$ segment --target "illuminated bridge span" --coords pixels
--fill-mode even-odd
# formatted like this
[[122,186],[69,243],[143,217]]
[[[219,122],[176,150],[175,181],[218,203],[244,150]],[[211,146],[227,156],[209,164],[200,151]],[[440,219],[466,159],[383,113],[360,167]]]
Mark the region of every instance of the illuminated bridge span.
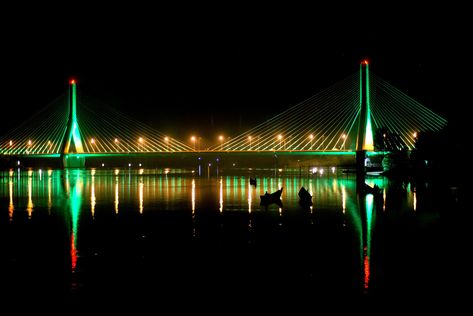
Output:
[[[428,131],[438,131],[445,127],[447,121],[374,74],[370,73],[368,62],[364,61],[360,65],[360,71],[356,73],[240,135],[212,147],[205,151],[216,152],[271,152],[330,153],[339,154],[381,150],[406,149],[410,150],[414,148],[418,133]],[[68,95],[59,98],[26,122],[0,139],[0,151],[2,155],[22,157],[62,157],[67,160],[72,155],[81,160],[89,156],[112,155],[139,155],[156,153],[161,154],[195,152],[193,148],[150,127],[128,117],[111,108],[103,106],[97,114],[88,107],[89,101],[82,97],[78,100],[76,94],[76,82],[71,80]]]
[[191,147],[175,139],[165,135],[144,124],[126,116],[110,107],[101,106],[100,113],[95,112],[87,106],[89,100],[84,97],[78,99],[76,95],[76,82],[71,80],[69,94],[60,97],[20,126],[0,139],[1,153],[7,155],[23,156],[28,155],[58,157],[62,154],[77,154],[88,155],[110,153],[120,154],[164,152],[179,152],[192,151]]
[[[368,70],[368,64],[365,60],[360,66],[360,72],[354,74],[246,132],[224,143],[211,148],[215,150],[244,151],[319,151],[323,152],[344,151],[354,151],[362,148],[369,151],[387,149],[406,149],[410,150],[414,148],[417,136],[420,132],[433,131],[438,131],[445,127],[447,121]],[[374,148],[375,144],[383,148]]]

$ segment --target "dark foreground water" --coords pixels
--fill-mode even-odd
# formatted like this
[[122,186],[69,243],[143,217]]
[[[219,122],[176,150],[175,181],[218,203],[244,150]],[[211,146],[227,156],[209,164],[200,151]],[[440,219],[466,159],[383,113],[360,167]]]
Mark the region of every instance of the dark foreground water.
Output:
[[[219,304],[223,305],[222,313],[252,306],[275,309],[282,305],[315,310],[328,301],[335,302],[334,309],[345,305],[382,303],[392,307],[414,302],[416,306],[461,303],[466,293],[462,286],[470,287],[471,217],[454,189],[428,183],[405,183],[379,178],[368,178],[366,183],[384,188],[382,195],[357,194],[355,179],[326,169],[323,175],[274,174],[256,170],[216,177],[200,177],[180,170],[94,170],[48,171],[15,169],[1,173],[0,194],[0,284],[3,302],[28,305],[34,299],[53,306],[65,301],[77,306],[136,304],[148,304],[156,309],[170,307],[175,311],[192,306],[209,311]],[[260,195],[272,191],[283,186],[282,207],[275,204],[265,207],[260,206]],[[313,206],[299,206],[298,191],[302,185],[313,194]],[[257,187],[250,186],[248,172],[259,177]]]

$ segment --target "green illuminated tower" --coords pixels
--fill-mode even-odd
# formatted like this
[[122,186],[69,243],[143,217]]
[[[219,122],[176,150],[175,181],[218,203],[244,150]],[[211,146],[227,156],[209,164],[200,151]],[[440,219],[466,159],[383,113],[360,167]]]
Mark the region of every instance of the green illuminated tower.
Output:
[[357,172],[364,175],[365,169],[364,163],[366,151],[374,151],[373,136],[371,118],[369,86],[369,64],[367,60],[364,60],[360,65],[360,109],[359,122],[356,146],[356,160]]
[[373,136],[371,118],[370,102],[369,79],[369,65],[367,59],[360,64],[360,105],[361,109],[360,113],[359,124],[356,147],[356,151],[374,151]]
[[77,98],[76,94],[77,92],[76,81],[71,79],[69,87],[68,99],[69,107],[69,116],[64,139],[63,146],[61,152],[63,160],[63,166],[66,168],[81,168],[85,167],[85,157],[80,154],[84,154],[81,138],[80,128],[78,123],[77,114]]

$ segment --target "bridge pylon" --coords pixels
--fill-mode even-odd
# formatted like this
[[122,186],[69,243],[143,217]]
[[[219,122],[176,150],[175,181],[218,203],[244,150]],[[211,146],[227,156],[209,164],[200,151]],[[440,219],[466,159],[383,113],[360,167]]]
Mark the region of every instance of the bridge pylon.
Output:
[[69,83],[68,97],[69,115],[66,129],[61,150],[61,156],[64,168],[85,168],[85,158],[80,129],[77,117],[77,82],[73,78]]
[[360,107],[359,122],[356,146],[356,165],[358,175],[365,175],[365,166],[364,166],[366,151],[373,151],[374,149],[373,135],[371,119],[370,98],[369,71],[369,62],[365,60],[360,63]]

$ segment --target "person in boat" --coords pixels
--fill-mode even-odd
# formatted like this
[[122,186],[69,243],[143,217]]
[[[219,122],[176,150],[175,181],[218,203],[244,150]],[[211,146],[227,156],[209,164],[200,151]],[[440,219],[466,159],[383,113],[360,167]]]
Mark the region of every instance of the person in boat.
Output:
[[312,205],[312,197],[310,193],[303,187],[302,186],[298,194],[300,198],[300,203],[306,205]]

